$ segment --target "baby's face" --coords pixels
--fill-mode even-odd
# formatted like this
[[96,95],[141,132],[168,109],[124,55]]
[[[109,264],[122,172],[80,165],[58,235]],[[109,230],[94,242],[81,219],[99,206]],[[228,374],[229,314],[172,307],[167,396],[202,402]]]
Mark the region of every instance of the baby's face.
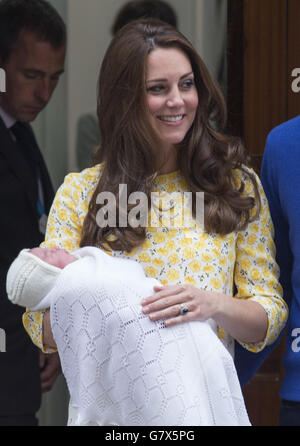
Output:
[[68,264],[77,260],[78,259],[66,251],[57,247],[53,248],[32,248],[29,252],[49,264],[62,269]]

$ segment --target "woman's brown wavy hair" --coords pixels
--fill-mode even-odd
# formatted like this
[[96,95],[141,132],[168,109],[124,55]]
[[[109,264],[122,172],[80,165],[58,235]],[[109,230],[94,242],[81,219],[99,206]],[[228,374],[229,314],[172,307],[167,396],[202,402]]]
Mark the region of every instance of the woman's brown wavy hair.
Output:
[[[205,65],[189,41],[177,30],[163,22],[142,20],[128,24],[118,32],[108,48],[101,67],[98,85],[98,114],[102,143],[98,153],[98,161],[103,161],[103,170],[89,205],[89,209],[83,227],[81,246],[93,245],[104,248],[108,246],[113,250],[130,251],[144,241],[146,236],[146,228],[120,227],[110,227],[102,228],[97,225],[96,214],[103,205],[97,204],[97,195],[103,191],[111,192],[116,198],[117,208],[117,223],[120,211],[118,203],[119,184],[126,184],[128,196],[133,192],[141,191],[147,194],[150,203],[151,191],[156,177],[163,162],[159,149],[159,139],[150,123],[147,101],[146,78],[146,67],[148,54],[157,48],[178,48],[188,56],[193,69],[199,101],[194,123],[182,142],[176,145],[179,168],[187,183],[191,192],[205,191],[205,230],[222,234],[227,234],[236,230],[244,229],[251,219],[250,212],[255,206],[258,214],[260,206],[259,195],[255,178],[244,166],[246,162],[246,153],[239,139],[221,134],[226,124],[226,106],[222,93],[211,77]],[[252,182],[255,193],[254,197],[245,196],[243,181],[239,189],[234,182],[234,169],[243,171],[244,176]]]

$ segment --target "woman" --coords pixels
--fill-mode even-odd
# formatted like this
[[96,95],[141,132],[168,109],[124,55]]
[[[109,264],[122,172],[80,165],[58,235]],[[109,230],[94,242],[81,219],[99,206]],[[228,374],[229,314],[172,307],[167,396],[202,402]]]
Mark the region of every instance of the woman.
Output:
[[[277,338],[287,319],[287,307],[282,299],[277,266],[274,259],[273,229],[266,199],[259,180],[251,169],[245,167],[246,154],[239,141],[221,133],[226,121],[225,101],[202,61],[186,38],[173,28],[160,22],[148,22],[140,21],[127,25],[118,33],[109,46],[101,68],[99,81],[98,112],[102,141],[101,154],[104,163],[79,173],[68,175],[58,192],[50,214],[44,247],[59,246],[70,251],[83,246],[97,246],[117,257],[131,258],[142,265],[147,276],[156,278],[165,286],[155,288],[153,294],[143,301],[143,311],[154,321],[163,320],[166,326],[211,319],[219,326],[219,334],[228,350],[232,350],[233,338],[252,351],[259,351]],[[163,224],[145,227],[122,223],[134,208],[132,202],[124,211],[123,198],[119,195],[120,185],[126,185],[126,198],[136,192],[145,194],[149,201],[152,193],[192,192],[194,199],[197,193],[204,192],[204,232],[195,217],[197,200],[193,199],[192,216],[195,225],[167,227]],[[23,317],[25,328],[39,348],[49,351],[55,347],[49,324],[49,312],[27,312]],[[104,192],[115,198],[116,208],[116,225],[99,225],[99,212],[106,217],[110,209],[106,201],[98,198]],[[164,206],[164,201],[158,211],[160,217],[167,214],[172,222],[172,206]]]

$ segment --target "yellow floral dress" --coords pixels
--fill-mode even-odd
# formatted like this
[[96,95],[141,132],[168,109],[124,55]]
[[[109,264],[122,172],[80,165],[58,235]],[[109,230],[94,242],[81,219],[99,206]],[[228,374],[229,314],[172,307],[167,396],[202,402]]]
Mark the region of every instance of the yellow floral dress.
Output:
[[[205,290],[216,291],[239,298],[250,299],[259,303],[263,306],[268,316],[268,330],[264,341],[256,344],[242,344],[249,350],[257,352],[275,341],[286,322],[288,313],[287,307],[282,297],[282,289],[278,281],[279,270],[275,260],[275,248],[273,240],[273,227],[266,198],[259,179],[257,178],[262,204],[260,216],[243,231],[231,233],[225,236],[203,231],[200,223],[196,224],[188,210],[185,224],[177,224],[174,204],[176,196],[173,201],[173,207],[168,204],[164,209],[164,196],[169,197],[174,192],[187,193],[187,185],[180,172],[175,172],[157,177],[154,190],[163,199],[159,205],[159,216],[169,217],[169,224],[165,226],[163,219],[158,220],[158,224],[153,225],[152,212],[149,216],[146,239],[142,245],[131,252],[112,251],[112,255],[135,260],[142,265],[147,276],[156,278],[164,285],[186,283]],[[69,174],[58,191],[49,216],[45,241],[41,246],[48,247],[58,246],[72,252],[79,247],[83,223],[88,210],[88,206],[101,173],[101,165],[80,172]],[[43,346],[42,329],[43,311],[34,312],[27,310],[23,317],[23,321],[25,328],[35,344],[44,351],[52,352]],[[245,181],[245,193],[253,195],[252,185],[241,172],[237,171],[235,178],[237,187],[241,180]],[[220,327],[219,336],[230,350],[232,343],[232,339]],[[158,206],[154,206],[156,215]]]

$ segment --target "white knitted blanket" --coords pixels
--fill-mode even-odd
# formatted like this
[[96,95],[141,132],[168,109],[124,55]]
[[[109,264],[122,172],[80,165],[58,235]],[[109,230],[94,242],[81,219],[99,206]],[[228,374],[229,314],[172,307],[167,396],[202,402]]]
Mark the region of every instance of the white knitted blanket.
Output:
[[215,322],[190,322],[171,328],[165,328],[162,322],[150,322],[149,317],[142,314],[140,302],[143,298],[153,294],[153,286],[159,282],[145,277],[142,267],[134,261],[111,257],[96,248],[84,248],[74,253],[82,258],[66,267],[58,279],[56,285],[46,298],[51,302],[51,324],[71,398],[72,420],[68,423],[72,425],[165,426],[179,426],[250,425],[239,383],[232,358],[217,336]]

